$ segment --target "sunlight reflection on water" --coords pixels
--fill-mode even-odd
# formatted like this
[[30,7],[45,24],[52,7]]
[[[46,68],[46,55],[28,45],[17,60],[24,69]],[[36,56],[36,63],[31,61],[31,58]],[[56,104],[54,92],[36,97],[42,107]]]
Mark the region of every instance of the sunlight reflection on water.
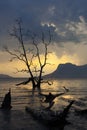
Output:
[[[54,94],[61,93],[59,92],[63,92],[66,90],[62,87],[64,86],[69,89],[69,93],[68,91],[65,95],[59,97],[54,100],[55,102],[54,106],[51,108],[54,110],[62,110],[68,105],[69,101],[73,100],[74,98],[75,102],[70,111],[74,111],[74,109],[78,109],[76,108],[82,109],[86,108],[87,110],[87,80],[54,80],[52,85],[48,86],[47,84],[43,84],[41,87],[42,89],[42,93],[47,94],[50,92],[52,92]],[[25,106],[30,105],[28,106],[34,107],[38,109],[39,105],[41,107],[46,107],[49,105],[47,104],[43,104],[40,102],[40,98],[38,98],[38,93],[39,92],[35,91],[35,97],[32,97],[31,84],[28,84],[24,86],[22,84],[20,87],[16,87],[15,84],[20,82],[19,80],[11,81],[6,80],[2,81],[0,79],[0,103],[1,103],[5,94],[6,93],[7,93],[9,88],[13,89],[12,90],[12,106],[13,106],[12,110],[24,110],[25,108]],[[73,123],[72,125],[66,126],[64,130],[74,130],[78,130],[79,128],[83,130],[86,130],[87,126],[87,122],[86,124],[84,117],[83,119],[78,116],[75,115],[71,113],[71,116],[69,116],[69,120],[73,121]],[[74,122],[74,120],[75,120],[77,121]],[[73,129],[72,128],[73,126]]]

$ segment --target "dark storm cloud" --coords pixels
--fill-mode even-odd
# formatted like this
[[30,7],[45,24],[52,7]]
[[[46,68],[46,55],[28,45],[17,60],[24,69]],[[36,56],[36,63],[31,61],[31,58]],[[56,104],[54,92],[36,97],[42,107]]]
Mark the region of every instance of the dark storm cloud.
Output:
[[[54,40],[57,42],[62,42],[71,41],[76,42],[74,43],[80,42],[81,37],[85,37],[80,35],[82,34],[81,33],[79,34],[76,33],[77,26],[79,22],[82,22],[79,17],[82,16],[86,19],[84,20],[87,21],[87,0],[48,0],[43,0],[45,1],[39,0],[1,0],[0,3],[0,37],[3,37],[4,39],[4,35],[7,36],[8,31],[10,27],[14,22],[15,19],[19,17],[20,17],[24,20],[23,21],[27,28],[28,28],[34,32],[39,33],[43,30],[48,30],[50,29],[54,35]],[[75,23],[72,25],[74,29],[74,30],[65,25],[67,25],[71,26],[71,22]],[[78,30],[79,32],[79,29]]]

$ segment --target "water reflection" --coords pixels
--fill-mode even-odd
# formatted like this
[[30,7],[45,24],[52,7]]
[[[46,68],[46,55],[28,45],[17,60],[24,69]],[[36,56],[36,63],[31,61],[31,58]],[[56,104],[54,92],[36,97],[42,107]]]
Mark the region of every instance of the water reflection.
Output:
[[[67,105],[70,100],[75,99],[75,102],[72,108],[73,112],[76,109],[87,109],[87,80],[53,80],[53,84],[49,86],[46,84],[42,84],[41,89],[42,87],[42,92],[45,94],[49,94],[47,93],[52,92],[54,94],[60,93],[65,91],[63,87],[64,86],[69,89],[69,92],[68,92],[64,95],[55,99],[55,103],[53,107],[51,108],[54,110],[63,110]],[[12,110],[20,110],[20,109],[24,110],[26,105],[28,104],[29,105],[32,107],[37,107],[37,108],[42,106],[47,107],[48,104],[43,104],[40,102],[40,98],[38,98],[38,94],[36,89],[35,93],[35,97],[32,98],[32,89],[31,84],[28,84],[24,86],[17,87],[14,85],[18,82],[14,81],[11,81],[7,82],[4,81],[0,82],[0,103],[2,102],[4,95],[10,86],[11,89],[12,87],[12,106],[13,106]],[[65,127],[64,130],[75,130],[82,129],[86,130],[87,126],[87,121],[85,119],[75,115],[74,113],[70,113],[69,117],[68,117],[70,122],[72,122],[72,124],[68,126]],[[5,120],[7,120],[5,116],[3,116]],[[9,121],[10,123],[10,120]]]

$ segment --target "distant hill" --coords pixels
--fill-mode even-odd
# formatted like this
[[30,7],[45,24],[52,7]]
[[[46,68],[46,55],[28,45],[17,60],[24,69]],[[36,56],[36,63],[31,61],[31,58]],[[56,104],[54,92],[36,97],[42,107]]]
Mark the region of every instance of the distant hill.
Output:
[[0,74],[0,79],[5,78],[5,79],[12,78],[14,77],[8,76],[10,75]]
[[51,78],[65,78],[63,79],[72,78],[87,78],[87,65],[78,66],[70,63],[65,63],[67,64],[60,64],[54,72],[46,76],[46,77]]
[[[50,78],[59,78],[63,79],[74,78],[87,78],[87,64],[85,65],[78,66],[74,64],[68,63],[64,64],[59,64],[59,65],[56,70],[52,73],[45,76],[43,77]],[[0,79],[3,78],[8,78],[6,79],[11,78],[15,78],[8,75],[2,74],[0,74]]]

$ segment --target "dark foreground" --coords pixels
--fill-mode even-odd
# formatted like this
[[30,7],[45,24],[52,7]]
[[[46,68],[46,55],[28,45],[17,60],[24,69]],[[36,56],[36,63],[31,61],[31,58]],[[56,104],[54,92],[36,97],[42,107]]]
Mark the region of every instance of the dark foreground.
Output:
[[[26,88],[22,87],[24,86],[18,87],[17,87],[14,85],[18,82],[16,81],[0,81],[0,105],[1,105],[4,95],[8,92],[9,88],[11,88],[12,100],[12,108],[9,112],[1,111],[0,112],[0,130],[61,130],[57,128],[52,128],[52,129],[41,123],[37,120],[33,118],[31,114],[30,114],[25,111],[25,107],[28,106],[31,108],[38,108],[38,106],[42,105],[45,107],[47,107],[49,105],[45,106],[47,104],[40,104],[40,102],[38,100],[37,93],[35,94],[35,98],[33,99],[31,95],[31,90],[30,86],[26,86]],[[73,105],[70,110],[70,112],[67,118],[67,120],[71,123],[66,125],[65,124],[64,130],[87,130],[87,113],[83,112],[85,111],[79,113],[80,110],[83,109],[81,110],[87,109],[87,80],[57,80],[59,81],[54,81],[54,83],[52,87],[50,88],[46,88],[46,90],[44,85],[43,88],[43,93],[49,94],[47,93],[51,92],[54,94],[63,90],[61,86],[67,86],[68,89],[69,87],[70,92],[63,96],[55,99],[55,103],[53,107],[52,106],[52,110],[57,111],[55,110],[59,111],[62,110],[62,112],[67,105],[68,105],[71,100],[75,100],[74,104]],[[28,87],[30,89],[25,89]]]

